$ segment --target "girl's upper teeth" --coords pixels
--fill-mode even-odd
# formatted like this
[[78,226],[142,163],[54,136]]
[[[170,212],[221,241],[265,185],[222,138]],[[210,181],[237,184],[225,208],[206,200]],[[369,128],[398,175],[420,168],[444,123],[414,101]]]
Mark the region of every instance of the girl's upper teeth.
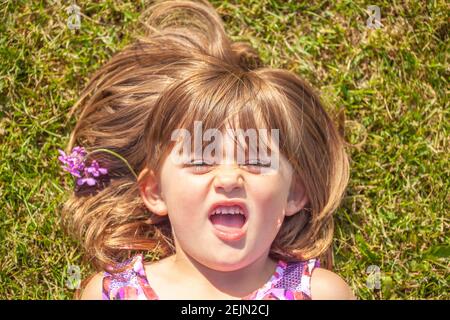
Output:
[[243,214],[243,213],[240,207],[238,206],[220,206],[215,210],[215,214]]

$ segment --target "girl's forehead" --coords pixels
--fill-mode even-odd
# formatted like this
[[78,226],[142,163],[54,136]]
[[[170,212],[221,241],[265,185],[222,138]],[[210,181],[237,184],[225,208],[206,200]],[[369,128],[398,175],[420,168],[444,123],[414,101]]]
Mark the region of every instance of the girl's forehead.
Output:
[[280,151],[279,147],[280,133],[279,129],[255,128],[245,128],[233,127],[228,124],[222,128],[203,128],[201,121],[196,121],[191,130],[185,129],[176,129],[172,134],[171,139],[174,147],[179,145],[190,146],[191,150],[203,151],[204,147],[213,148],[228,148],[233,147],[244,150],[248,152],[257,152],[264,149],[270,154],[274,152],[279,153]]
[[174,146],[170,153],[173,164],[178,165],[189,163],[193,160],[202,160],[217,164],[246,164],[252,160],[258,160],[259,164],[263,164],[272,172],[276,172],[280,169],[290,172],[292,167],[279,149],[279,130],[275,129],[255,128],[246,129],[234,128],[228,125],[220,130],[216,128],[210,128],[206,129],[202,128],[201,123],[196,123],[193,130],[179,129],[176,135],[172,135]]

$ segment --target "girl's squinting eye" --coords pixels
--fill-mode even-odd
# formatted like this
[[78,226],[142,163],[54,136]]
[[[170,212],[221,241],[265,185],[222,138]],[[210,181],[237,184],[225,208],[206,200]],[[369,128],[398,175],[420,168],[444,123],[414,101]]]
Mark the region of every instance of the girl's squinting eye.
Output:
[[200,160],[192,160],[186,164],[189,164],[187,165],[197,166],[201,166],[205,165],[209,166],[213,164],[210,162],[199,159]]
[[262,162],[262,161],[258,159],[254,159],[252,160],[248,160],[246,164],[244,165],[252,165],[265,167],[269,167],[270,165],[270,161],[266,161]]
[[244,166],[251,172],[255,173],[259,173],[261,172],[261,168],[266,167],[270,167],[270,161],[264,162],[263,162],[258,159],[252,159],[254,160],[249,160],[242,166]]
[[[213,169],[215,163],[206,161],[199,159],[189,160],[185,165],[187,167],[192,168],[192,171],[196,173],[204,173],[208,172]],[[253,160],[249,160],[244,164],[240,165],[241,167],[245,167],[246,169],[247,170],[253,173],[259,173],[261,172],[261,168],[266,167],[270,167],[271,164],[270,161],[266,161],[262,162],[261,160],[257,159]]]
[[210,163],[206,161],[200,160],[202,159],[199,159],[195,160],[191,160],[185,165],[193,169],[194,172],[199,173],[206,172],[210,170],[213,165],[213,164]]

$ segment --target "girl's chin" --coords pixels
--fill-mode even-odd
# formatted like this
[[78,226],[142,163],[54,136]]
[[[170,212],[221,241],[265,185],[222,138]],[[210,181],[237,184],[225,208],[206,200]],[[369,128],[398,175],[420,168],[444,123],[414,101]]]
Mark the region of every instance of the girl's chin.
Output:
[[212,261],[207,264],[209,265],[204,265],[210,269],[221,272],[231,272],[239,270],[244,268],[249,264],[244,260],[240,260],[232,261],[226,260],[228,261],[220,260],[219,261],[215,260],[217,261]]

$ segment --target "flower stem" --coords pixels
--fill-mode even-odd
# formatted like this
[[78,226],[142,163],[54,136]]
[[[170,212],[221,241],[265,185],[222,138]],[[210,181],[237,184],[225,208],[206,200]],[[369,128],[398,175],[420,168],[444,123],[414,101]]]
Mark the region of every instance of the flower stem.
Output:
[[123,161],[127,166],[133,174],[135,176],[136,180],[138,179],[137,175],[129,164],[127,160],[120,155],[115,152],[108,149],[107,149],[99,148],[101,149],[97,149],[91,152],[88,153],[91,154],[99,152],[104,152],[109,153],[117,157]]

